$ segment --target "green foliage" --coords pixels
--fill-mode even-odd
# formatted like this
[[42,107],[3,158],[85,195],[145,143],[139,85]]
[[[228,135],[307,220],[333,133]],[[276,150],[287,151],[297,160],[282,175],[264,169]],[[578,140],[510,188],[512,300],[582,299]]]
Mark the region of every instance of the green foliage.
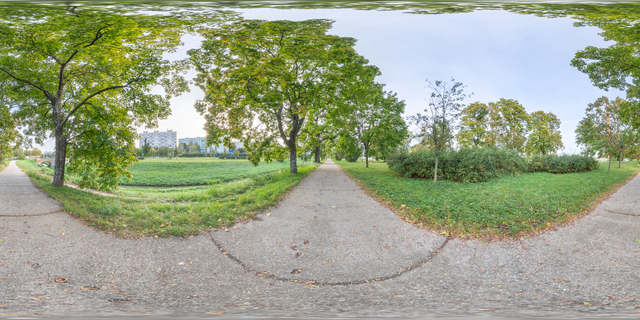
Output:
[[640,165],[626,161],[621,168],[614,168],[609,175],[604,167],[588,172],[560,175],[545,173],[524,173],[516,176],[508,175],[477,184],[442,181],[437,185],[421,179],[414,179],[398,176],[384,164],[372,164],[368,170],[361,164],[338,162],[339,166],[356,179],[375,197],[397,211],[400,216],[420,226],[436,229],[454,235],[485,237],[502,236],[517,237],[553,226],[581,215],[601,201],[611,192],[640,172]]
[[640,40],[639,32],[640,28],[635,22],[639,16],[637,12],[630,12],[627,15],[626,11],[613,11],[606,15],[593,15],[581,17],[584,24],[598,26],[603,32],[599,34],[606,40],[616,42],[610,46],[602,48],[590,46],[576,53],[570,64],[580,71],[587,74],[595,86],[605,90],[613,88],[626,92],[626,98],[629,102],[622,107],[620,114],[636,128],[640,129],[640,88],[638,80],[640,79],[640,69],[636,67],[640,62],[640,58],[637,53],[637,47]]
[[359,158],[359,156],[357,155],[349,155],[345,157],[345,161],[346,159],[348,162],[352,162],[352,163],[357,161]]
[[[482,182],[507,174],[518,174],[527,170],[526,160],[516,152],[494,148],[466,148],[458,151],[441,152],[439,158],[439,175],[441,179],[460,182]],[[435,152],[426,148],[409,153],[400,153],[392,157],[388,164],[390,169],[402,176],[410,178],[429,178],[433,177],[436,158]]]
[[599,98],[588,106],[585,117],[580,122],[576,130],[576,140],[578,145],[584,146],[584,154],[588,155],[609,156],[615,156],[621,158],[627,150],[634,151],[636,145],[640,144],[640,135],[637,130],[632,127],[629,119],[623,117],[622,112],[623,107],[627,102],[621,98],[611,101],[605,96]]
[[546,113],[542,111],[537,111],[529,114],[528,130],[529,132],[524,149],[526,154],[530,156],[540,154],[545,155],[554,153],[563,147],[562,138],[559,130],[560,124],[560,120],[552,113]]
[[7,158],[10,158],[13,150],[16,146],[20,144],[20,134],[17,128],[18,123],[11,114],[9,108],[3,102],[2,96],[0,94],[0,162]]
[[410,121],[417,126],[419,131],[415,136],[420,139],[420,146],[429,148],[434,151],[435,157],[433,175],[434,183],[437,183],[438,175],[439,156],[442,151],[451,148],[454,138],[453,132],[454,128],[454,122],[459,116],[461,109],[465,106],[460,102],[469,96],[463,93],[465,87],[461,82],[457,82],[452,78],[451,85],[444,81],[438,80],[433,83],[427,81],[428,85],[427,87],[432,91],[428,100],[428,108],[424,110],[425,114],[419,114],[409,117]]
[[269,162],[276,158],[280,140],[289,148],[291,173],[296,173],[296,165],[298,137],[308,118],[333,108],[348,108],[347,104],[340,103],[339,89],[347,92],[361,82],[370,82],[379,72],[377,68],[366,65],[367,61],[353,50],[355,39],[326,34],[333,23],[329,20],[285,21],[242,20],[215,28],[204,30],[200,34],[205,38],[201,49],[190,50],[189,54],[198,72],[196,83],[206,94],[204,99],[196,103],[196,110],[206,117],[207,143],[213,146],[222,143],[229,147],[231,139],[241,139],[246,149],[250,151],[249,159],[255,166],[262,160]]
[[[398,100],[396,93],[382,91],[382,86],[376,85],[370,95],[369,100],[359,105],[350,116],[352,122],[348,127],[355,127],[355,130],[343,130],[344,133],[351,133],[364,150],[366,166],[368,167],[368,159],[371,155],[370,151],[373,149],[381,156],[385,157],[395,151],[402,142],[408,135],[408,131],[407,126],[402,116],[405,106],[404,101]],[[346,159],[351,162],[357,161],[357,157],[353,160],[355,154],[350,154]]]
[[487,134],[489,131],[488,127],[490,116],[489,108],[486,104],[478,102],[470,104],[461,111],[461,119],[460,130],[456,136],[458,144],[461,148],[471,147],[488,146],[489,144]]
[[529,162],[529,172],[548,172],[557,174],[583,172],[595,170],[599,167],[599,163],[591,157],[579,155],[563,155],[559,156],[555,155],[536,155],[531,158]]
[[250,177],[258,175],[281,170],[288,167],[288,162],[267,164],[263,163],[260,167],[254,167],[248,160],[227,160],[223,161],[210,158],[179,158],[171,160],[165,159],[147,159],[139,162],[131,167],[132,177],[130,181],[123,180],[121,184],[136,186],[186,186],[203,185],[221,183]]
[[524,108],[517,100],[501,98],[497,103],[490,102],[489,107],[492,111],[493,121],[497,131],[497,146],[509,150],[513,150],[519,152],[524,152],[528,122],[531,120]]
[[[248,176],[244,179],[209,186],[174,188],[119,187],[117,191],[119,197],[115,198],[103,196],[67,187],[55,188],[50,186],[51,178],[39,174],[35,171],[25,170],[36,186],[40,188],[63,205],[63,210],[89,226],[112,233],[122,238],[135,238],[151,236],[167,237],[172,236],[184,237],[216,229],[228,227],[239,221],[248,219],[275,206],[286,193],[318,166],[314,164],[302,163],[298,174],[289,174],[285,166],[283,170]],[[232,170],[229,175],[240,175]],[[252,167],[247,160],[241,162]],[[230,163],[235,161],[219,161],[223,163]]]
[[[195,19],[181,15],[152,15],[135,13],[113,7],[98,8],[87,6],[74,7],[48,6],[3,6],[0,10],[0,36],[3,40],[0,44],[0,95],[16,108],[15,116],[25,128],[24,133],[41,145],[47,138],[55,138],[57,163],[53,186],[64,184],[65,159],[69,158],[75,173],[84,176],[80,186],[107,189],[113,188],[122,176],[127,176],[127,168],[136,161],[132,146],[136,136],[136,128],[143,125],[151,129],[158,124],[156,120],[166,118],[170,114],[169,99],[187,89],[187,83],[178,73],[189,67],[183,62],[171,62],[163,58],[163,54],[175,51],[181,44],[181,37],[196,23],[211,23],[218,19],[217,15],[203,15]],[[166,94],[155,94],[149,89],[160,85]]]

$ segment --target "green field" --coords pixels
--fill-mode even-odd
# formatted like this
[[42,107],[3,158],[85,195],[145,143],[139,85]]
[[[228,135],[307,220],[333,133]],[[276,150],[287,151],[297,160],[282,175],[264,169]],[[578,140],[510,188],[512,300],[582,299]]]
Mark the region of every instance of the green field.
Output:
[[486,238],[521,237],[566,221],[585,213],[610,193],[640,172],[640,165],[634,162],[623,162],[622,168],[612,167],[611,173],[607,173],[607,166],[602,162],[599,169],[589,172],[562,174],[540,173],[527,173],[514,176],[506,176],[481,183],[460,183],[448,181],[439,181],[436,185],[430,180],[399,177],[383,163],[370,164],[370,168],[366,169],[363,163],[338,162],[337,164],[371,193],[370,194],[386,204],[407,220],[417,225],[433,229],[440,233],[453,236]]
[[211,158],[175,158],[171,159],[163,158],[153,158],[143,160],[129,168],[134,176],[131,181],[122,181],[122,185],[141,186],[190,186],[214,184],[247,178],[255,175],[278,171],[289,168],[289,162],[273,162],[268,164],[263,162],[259,166],[255,167],[247,160],[223,160]]
[[[31,161],[17,161],[18,166],[29,175],[35,185],[45,191],[48,195],[62,203],[64,210],[88,225],[124,238],[135,238],[149,236],[185,236],[232,225],[237,221],[252,218],[255,213],[264,211],[276,205],[285,194],[289,190],[316,168],[317,164],[308,163],[304,166],[299,166],[298,174],[289,174],[287,170],[280,170],[267,173],[260,171],[252,176],[242,176],[247,174],[244,166],[237,161],[236,171],[227,167],[230,175],[244,178],[229,182],[205,186],[170,188],[120,186],[116,192],[117,197],[109,197],[67,187],[51,188],[51,177],[42,174],[42,170]],[[178,169],[173,169],[172,176],[179,176]],[[226,164],[226,159],[215,163]],[[211,161],[204,165],[213,165]]]

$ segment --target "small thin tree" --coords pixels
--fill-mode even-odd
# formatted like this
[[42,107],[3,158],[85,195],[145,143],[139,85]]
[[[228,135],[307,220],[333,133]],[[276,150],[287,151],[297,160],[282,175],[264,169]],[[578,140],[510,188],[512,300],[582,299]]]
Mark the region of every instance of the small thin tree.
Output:
[[428,108],[424,110],[424,115],[419,113],[408,118],[412,123],[418,126],[419,133],[415,136],[421,138],[421,143],[433,149],[435,153],[434,183],[437,183],[439,155],[444,148],[452,143],[453,139],[453,130],[455,127],[455,120],[460,116],[460,110],[465,106],[460,102],[470,95],[463,93],[465,86],[460,82],[456,82],[452,77],[450,84],[445,81],[439,80],[434,83],[427,80],[428,85],[426,87],[432,91],[429,98],[425,99],[428,103]]

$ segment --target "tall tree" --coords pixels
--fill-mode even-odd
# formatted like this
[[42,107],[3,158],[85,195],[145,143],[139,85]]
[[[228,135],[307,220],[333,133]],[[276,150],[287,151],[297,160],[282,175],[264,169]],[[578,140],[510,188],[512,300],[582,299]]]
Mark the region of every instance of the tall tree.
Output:
[[422,144],[430,146],[435,152],[434,184],[437,182],[439,153],[448,145],[452,144],[453,138],[453,129],[455,126],[455,121],[459,116],[460,110],[465,106],[460,102],[469,96],[463,92],[465,87],[461,82],[457,82],[452,78],[450,84],[445,81],[439,80],[434,83],[427,81],[427,87],[432,91],[430,96],[427,100],[428,104],[428,108],[424,110],[425,114],[417,114],[409,118],[417,126],[419,131],[416,136],[420,138]]
[[600,156],[608,156],[609,160],[609,173],[611,165],[611,159],[615,154],[619,159],[619,168],[621,165],[621,160],[627,150],[640,141],[637,132],[630,125],[630,120],[622,116],[622,107],[625,103],[624,99],[618,98],[612,102],[605,96],[599,98],[593,103],[589,104],[585,116],[578,126],[576,133],[576,140],[579,145],[585,145],[587,154],[594,152]]
[[[169,97],[187,89],[186,82],[179,77],[174,77],[184,64],[173,63],[163,58],[163,54],[174,51],[181,43],[181,36],[192,19],[182,19],[167,15],[145,15],[122,11],[114,8],[66,7],[53,6],[30,9],[9,6],[2,8],[0,30],[0,74],[6,81],[0,95],[8,96],[14,102],[17,109],[16,115],[26,129],[24,133],[39,143],[50,137],[55,138],[56,162],[52,186],[57,187],[64,185],[66,160],[69,156],[72,165],[69,170],[83,177],[80,186],[109,189],[116,185],[122,176],[129,176],[128,167],[135,161],[134,144],[137,126],[155,127],[158,119],[166,118],[170,114]],[[155,86],[163,86],[166,95],[153,94],[150,89]]]
[[373,95],[370,102],[361,105],[355,111],[352,117],[355,128],[354,134],[364,149],[366,168],[368,167],[371,148],[374,146],[383,153],[390,149],[395,149],[406,138],[408,133],[406,124],[402,116],[405,105],[404,101],[398,100],[396,93],[382,91],[381,85]]
[[619,11],[615,6],[613,10],[601,9],[605,12],[578,16],[582,20],[581,25],[589,25],[596,26],[603,30],[601,34],[605,40],[616,42],[608,47],[601,47],[588,46],[583,50],[576,53],[570,64],[580,71],[588,75],[593,84],[597,87],[606,90],[613,88],[619,90],[626,91],[626,98],[627,102],[621,105],[619,114],[635,128],[640,130],[640,57],[637,52],[640,44],[640,26],[636,23],[640,15],[636,8],[628,8]]
[[486,104],[478,102],[467,105],[461,112],[461,120],[460,129],[456,136],[458,144],[461,148],[470,147],[477,147],[490,145],[487,140],[489,131],[488,127],[490,116],[489,108]]
[[[529,120],[529,116],[522,105],[517,100],[501,98],[498,102],[490,102],[489,106],[493,113],[492,117],[496,120],[497,129],[499,133],[498,141],[498,146],[506,149],[520,152],[524,152],[524,146],[526,141],[527,127]],[[499,115],[495,114],[499,111]]]
[[331,100],[337,88],[347,88],[360,81],[371,81],[379,72],[377,68],[365,65],[369,62],[357,54],[353,48],[356,39],[326,34],[333,22],[328,20],[282,21],[243,20],[202,32],[204,39],[201,49],[188,51],[198,72],[196,82],[205,92],[205,98],[196,103],[196,109],[205,116],[208,144],[214,145],[222,142],[229,146],[232,138],[243,140],[245,146],[250,152],[248,158],[256,166],[261,160],[272,161],[279,152],[279,141],[283,141],[289,151],[290,173],[297,173],[297,147],[299,135],[310,114],[319,114],[322,109],[335,107]]
[[552,113],[546,113],[542,111],[536,111],[529,115],[528,131],[530,132],[525,145],[525,151],[529,156],[539,154],[545,155],[556,152],[558,150],[563,147],[562,138],[559,130],[560,120]]

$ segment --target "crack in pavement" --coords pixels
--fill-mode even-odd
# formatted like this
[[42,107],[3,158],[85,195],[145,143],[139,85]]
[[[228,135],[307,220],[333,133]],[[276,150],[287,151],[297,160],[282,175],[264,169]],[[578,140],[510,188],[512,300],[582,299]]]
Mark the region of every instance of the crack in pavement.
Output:
[[640,214],[636,214],[620,212],[616,212],[605,209],[601,209],[604,211],[614,214],[626,215],[631,216],[640,217]]
[[326,286],[342,286],[355,285],[367,283],[379,282],[395,278],[405,273],[425,265],[439,253],[440,253],[449,242],[450,238],[446,238],[444,242],[434,250],[432,251],[430,255],[422,259],[415,264],[412,264],[405,268],[395,273],[390,275],[361,280],[351,280],[347,281],[331,282],[319,280],[303,279],[292,279],[278,276],[275,274],[256,270],[233,255],[226,250],[224,248],[209,232],[208,234],[210,239],[223,254],[244,268],[244,269],[253,273],[257,276],[287,282],[298,282]]

